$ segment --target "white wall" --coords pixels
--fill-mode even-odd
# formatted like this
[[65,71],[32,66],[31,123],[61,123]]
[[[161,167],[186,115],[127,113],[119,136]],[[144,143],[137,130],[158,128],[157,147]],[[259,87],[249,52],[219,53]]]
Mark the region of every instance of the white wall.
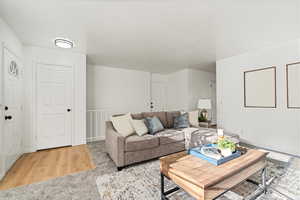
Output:
[[5,22],[0,18],[0,107],[0,137],[0,179],[1,179],[5,172],[4,171],[4,162],[3,160],[4,158],[2,154],[5,151],[1,148],[4,146],[3,143],[4,142],[3,137],[4,132],[3,131],[3,122],[4,116],[3,109],[2,111],[4,105],[3,98],[3,79],[2,81],[3,75],[3,62],[2,58],[3,54],[3,45],[7,48],[22,60],[23,60],[23,53],[22,44],[18,38],[15,34]]
[[137,112],[150,111],[151,85],[158,84],[162,87],[166,87],[166,95],[161,95],[166,99],[161,99],[162,102],[166,102],[166,110],[188,110],[195,109],[199,98],[211,98],[210,81],[215,81],[215,74],[198,70],[186,69],[169,74],[162,74],[131,70],[101,66],[88,66],[87,71],[87,106],[88,110],[87,123],[87,137],[89,141],[104,139],[105,130],[105,126],[104,122],[109,119],[110,115],[130,112],[135,113]]
[[24,49],[26,63],[25,78],[25,85],[26,101],[25,105],[26,123],[25,129],[27,134],[26,141],[26,148],[27,152],[36,150],[36,123],[38,123],[35,118],[36,104],[36,63],[42,63],[60,65],[72,65],[74,68],[74,108],[72,109],[74,114],[74,133],[72,141],[72,145],[86,144],[86,58],[85,54],[73,53],[67,50],[51,49],[30,46],[26,46]]
[[167,89],[167,110],[171,111],[174,110],[188,110],[189,108],[189,71],[188,69],[184,69],[170,74],[168,74]]
[[[286,63],[300,62],[300,41],[293,41],[276,47],[270,48],[225,59],[217,62],[217,95],[218,125],[224,128],[228,131],[238,133],[247,142],[255,145],[288,153],[300,155],[300,109],[287,109],[286,84],[286,78],[285,67]],[[260,68],[269,67],[272,66],[277,66],[277,108],[273,109],[259,108],[244,108],[243,73],[245,71]]]
[[101,140],[105,139],[105,121],[109,120],[111,115],[132,112],[130,113],[135,113],[147,111],[150,111],[150,78],[151,76],[149,72],[107,67],[105,66],[87,66],[87,106],[88,110],[87,115],[87,140],[90,141]]
[[87,71],[87,104],[88,110],[95,109],[108,109],[113,110],[120,113],[129,112],[140,112],[149,110],[150,92],[150,73],[141,71],[131,70],[101,66],[88,66]]
[[216,90],[214,86],[213,88],[213,84],[215,84],[216,76],[216,74],[211,72],[202,71],[200,70],[190,69],[189,72],[189,110],[193,110],[197,109],[198,100],[201,98],[206,98],[211,99],[212,105],[212,109],[208,110],[209,116],[208,118],[211,118],[213,122],[216,122]]
[[[189,111],[197,109],[197,103],[200,98],[207,98],[212,99],[213,105],[216,101],[215,93],[216,91],[211,89],[211,82],[215,82],[216,77],[215,73],[192,69],[186,69],[173,73],[167,75],[168,79],[167,86],[168,84],[168,91],[167,100],[168,110],[184,110]],[[216,113],[215,106],[213,112]],[[212,121],[216,121],[215,116]]]

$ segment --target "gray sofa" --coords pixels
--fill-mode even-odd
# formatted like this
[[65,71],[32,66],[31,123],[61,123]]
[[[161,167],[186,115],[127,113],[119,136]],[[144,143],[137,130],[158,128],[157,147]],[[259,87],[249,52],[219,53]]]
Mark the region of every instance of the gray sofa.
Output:
[[[114,128],[111,121],[106,121],[106,150],[109,155],[116,165],[119,170],[128,165],[139,162],[148,160],[177,152],[184,151],[185,149],[185,134],[183,130],[174,129],[174,123],[173,118],[180,115],[180,111],[175,111],[173,112],[147,112],[135,114],[131,114],[133,119],[144,119],[142,118],[157,116],[160,120],[165,128],[166,129],[154,135],[147,134],[143,136],[133,135],[126,137],[121,136]],[[199,136],[209,143],[216,141],[217,137],[215,129],[208,130],[210,129],[197,127],[199,130]],[[239,135],[226,133],[225,135],[233,139],[237,144],[239,141]]]
[[185,150],[185,145],[184,143],[185,137],[183,132],[179,130],[173,129],[173,118],[181,114],[178,110],[174,112],[148,112],[135,114],[131,114],[133,119],[142,119],[148,117],[157,116],[160,120],[165,128],[165,130],[160,132],[155,135],[148,134],[143,136],[134,135],[126,137],[121,136],[114,128],[111,121],[106,121],[106,148],[107,152],[118,167],[118,170],[121,170],[122,168],[131,164],[160,157],[166,155]]

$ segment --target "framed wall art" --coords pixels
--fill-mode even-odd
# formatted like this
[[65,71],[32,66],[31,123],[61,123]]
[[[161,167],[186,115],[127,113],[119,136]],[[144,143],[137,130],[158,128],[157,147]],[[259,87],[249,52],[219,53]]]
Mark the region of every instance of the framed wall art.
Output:
[[251,108],[276,108],[277,104],[276,83],[276,67],[266,67],[268,68],[263,68],[244,72],[244,107]]
[[287,107],[289,108],[300,109],[300,62],[298,62],[296,63],[287,64],[286,67],[286,71],[287,89]]

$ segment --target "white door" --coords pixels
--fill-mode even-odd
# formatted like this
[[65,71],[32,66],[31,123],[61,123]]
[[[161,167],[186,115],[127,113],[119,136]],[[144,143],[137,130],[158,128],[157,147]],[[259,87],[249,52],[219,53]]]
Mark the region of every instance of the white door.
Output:
[[72,112],[73,102],[73,68],[70,66],[63,66],[43,64],[37,64],[37,148],[40,149],[55,148],[53,147],[67,146],[72,144],[72,122],[73,116]]
[[163,82],[152,82],[151,95],[151,111],[165,111],[166,109],[166,84]]
[[22,64],[14,54],[7,49],[3,48],[3,84],[3,104],[1,108],[3,124],[3,136],[1,133],[2,145],[2,156],[4,164],[4,173],[8,171],[8,170],[19,157],[23,153],[22,144],[23,139],[22,130],[22,119],[21,121],[22,113],[22,75]]

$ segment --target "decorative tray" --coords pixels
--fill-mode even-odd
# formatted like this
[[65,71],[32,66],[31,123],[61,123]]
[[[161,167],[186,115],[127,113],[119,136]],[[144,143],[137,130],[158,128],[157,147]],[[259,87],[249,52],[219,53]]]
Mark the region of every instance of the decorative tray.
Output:
[[[241,156],[241,152],[239,151],[235,151],[237,152],[232,153],[232,155],[225,157],[223,157],[219,159],[215,159],[205,155],[201,153],[201,150],[202,146],[198,147],[196,147],[188,150],[188,154],[195,156],[199,158],[207,161],[211,163],[212,164],[217,166],[222,164],[239,157]],[[212,147],[217,146],[213,144],[209,144],[204,146],[208,147]]]

